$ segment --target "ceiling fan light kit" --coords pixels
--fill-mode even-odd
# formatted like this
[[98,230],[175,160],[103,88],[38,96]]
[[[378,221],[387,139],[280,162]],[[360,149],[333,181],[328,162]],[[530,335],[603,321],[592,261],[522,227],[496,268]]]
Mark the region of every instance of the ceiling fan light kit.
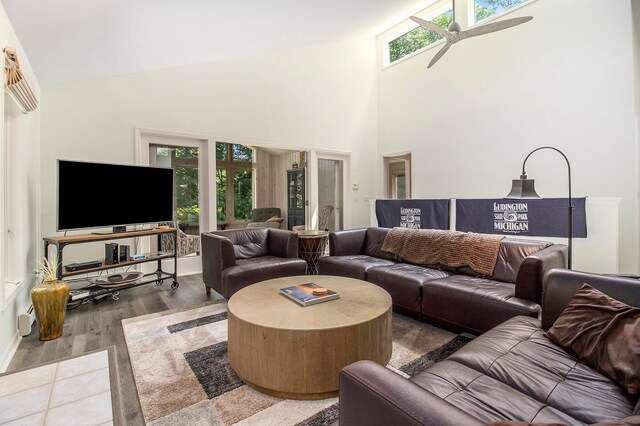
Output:
[[432,59],[427,67],[430,68],[446,53],[453,44],[465,39],[506,29],[525,23],[533,19],[533,16],[527,16],[502,20],[478,26],[462,31],[460,25],[455,19],[455,0],[453,1],[452,22],[447,30],[431,22],[415,16],[411,16],[410,19],[422,27],[428,30],[433,31],[441,35],[445,40],[445,44],[436,54]]

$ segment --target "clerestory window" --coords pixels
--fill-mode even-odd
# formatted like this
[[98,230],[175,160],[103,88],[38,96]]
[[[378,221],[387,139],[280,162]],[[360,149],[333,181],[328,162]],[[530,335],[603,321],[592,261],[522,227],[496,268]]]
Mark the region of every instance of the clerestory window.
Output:
[[487,18],[502,12],[511,8],[517,5],[527,2],[529,0],[474,0],[475,22],[479,22]]
[[[442,35],[419,26],[392,40],[388,43],[389,59],[390,64],[404,57],[420,50],[442,39]],[[430,21],[443,28],[447,29],[452,21],[452,10],[448,10],[440,15],[430,20]]]

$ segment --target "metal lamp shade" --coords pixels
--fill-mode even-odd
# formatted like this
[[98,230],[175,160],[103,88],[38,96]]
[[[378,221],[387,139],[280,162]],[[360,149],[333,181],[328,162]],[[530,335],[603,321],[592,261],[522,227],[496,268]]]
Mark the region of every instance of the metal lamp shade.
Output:
[[534,185],[535,179],[524,179],[512,179],[512,187],[510,192],[505,198],[518,199],[537,199],[541,198],[535,190]]

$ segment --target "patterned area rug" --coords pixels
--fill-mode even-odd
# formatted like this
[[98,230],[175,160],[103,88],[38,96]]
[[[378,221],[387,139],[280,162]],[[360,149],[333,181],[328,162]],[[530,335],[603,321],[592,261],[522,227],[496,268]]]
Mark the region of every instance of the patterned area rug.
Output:
[[[227,361],[227,317],[226,302],[209,304],[126,319],[122,322],[136,384],[145,421],[152,426],[184,424],[195,425],[329,425],[338,418],[338,398],[310,401],[285,400],[265,395],[243,384]],[[458,335],[395,313],[393,317],[393,353],[388,367],[408,378],[445,358],[472,339],[464,335]]]

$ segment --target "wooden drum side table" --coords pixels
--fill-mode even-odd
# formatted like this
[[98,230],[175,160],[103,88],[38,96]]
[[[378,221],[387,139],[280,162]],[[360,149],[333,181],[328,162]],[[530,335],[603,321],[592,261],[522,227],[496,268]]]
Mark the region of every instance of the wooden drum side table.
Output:
[[321,399],[337,396],[339,387],[339,372],[343,367],[359,360],[367,359],[386,365],[391,357],[392,347],[392,321],[391,298],[387,292],[378,286],[357,279],[329,276],[314,276],[312,282],[340,293],[339,299],[304,307],[280,294],[279,289],[309,282],[309,276],[298,276],[273,279],[252,285],[235,293],[228,302],[228,355],[231,366],[245,383],[260,392],[287,399]]
[[307,275],[318,275],[318,262],[320,257],[324,252],[328,238],[328,231],[310,230],[301,230],[297,231],[299,248],[299,256],[307,262]]

